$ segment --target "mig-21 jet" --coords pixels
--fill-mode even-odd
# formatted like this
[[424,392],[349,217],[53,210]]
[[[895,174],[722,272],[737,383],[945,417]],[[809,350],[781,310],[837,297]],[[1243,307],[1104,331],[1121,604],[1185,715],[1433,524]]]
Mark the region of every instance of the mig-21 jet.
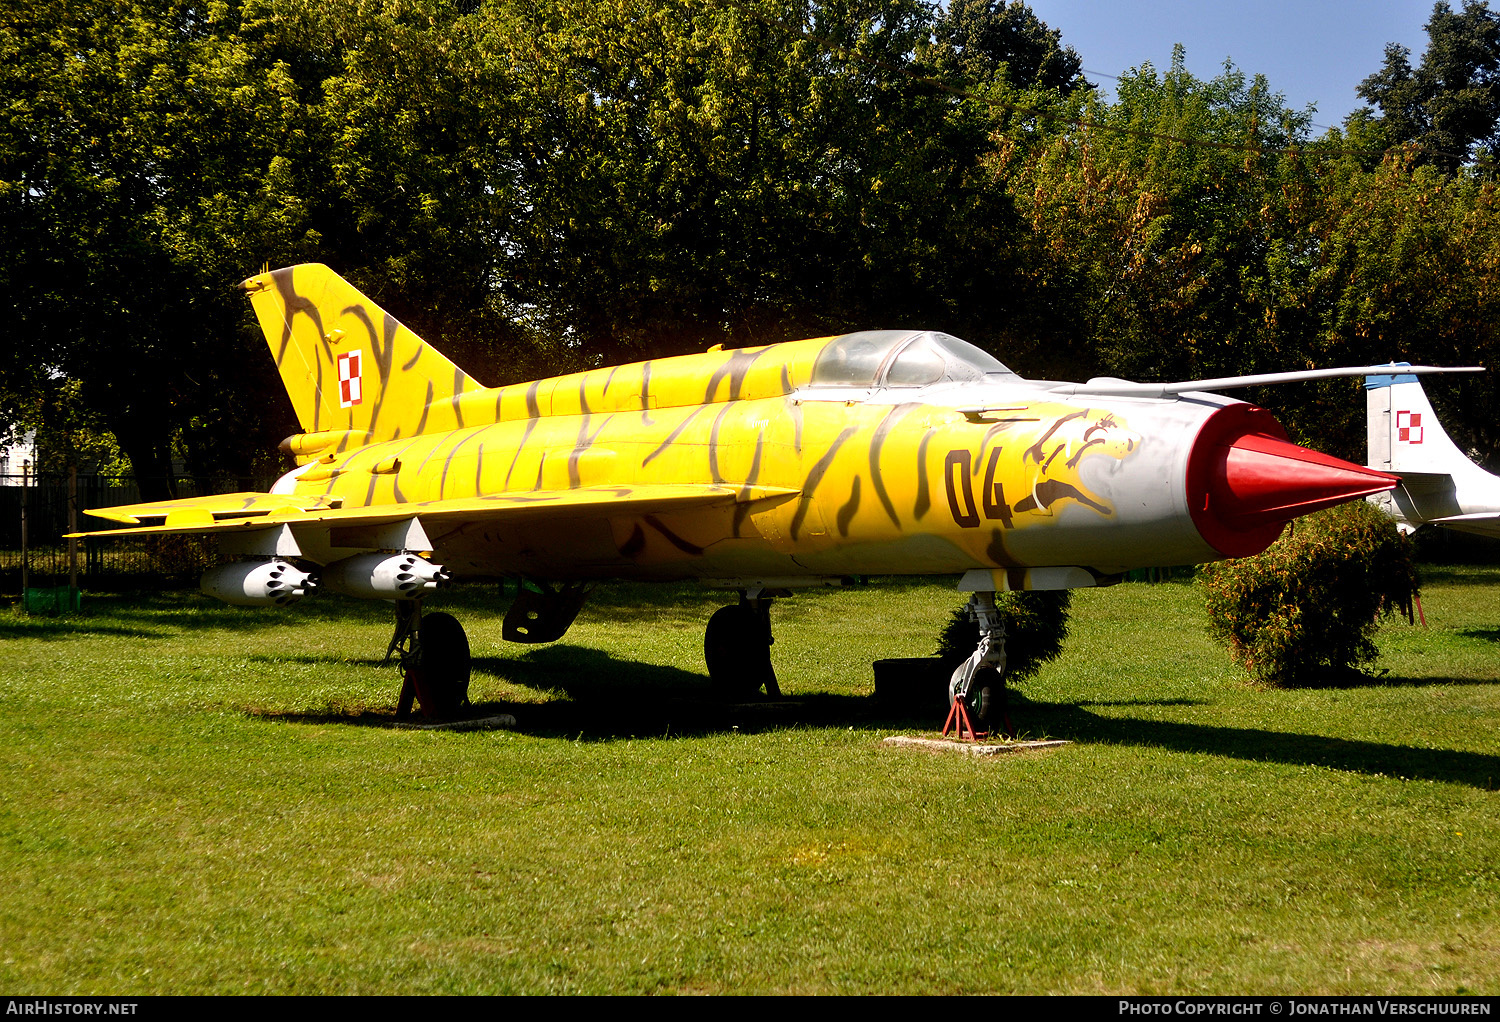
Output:
[[1079,384],[1025,380],[984,350],[939,331],[872,331],[658,359],[495,388],[482,386],[324,265],[301,265],[259,274],[244,283],[303,431],[282,443],[297,465],[265,493],[239,493],[93,510],[125,527],[97,535],[208,534],[217,536],[224,563],[203,575],[203,591],[232,603],[285,606],[319,585],[358,597],[397,601],[396,648],[409,669],[401,706],[450,707],[463,698],[470,670],[467,637],[451,615],[420,613],[421,598],[449,580],[525,579],[501,626],[505,639],[539,643],[562,637],[597,579],[696,580],[740,595],[708,621],[705,651],[710,680],[733,698],[777,689],[770,654],[770,598],[858,575],[956,575],[980,627],[979,647],[951,678],[951,699],[983,720],[1004,664],[1003,626],[993,604],[995,592],[1109,585],[1131,569],[1192,564],[1259,553],[1297,516],[1393,488],[1398,478],[1292,444],[1269,412],[1214,390],[1373,371],[1367,367],[1157,384],[1102,378]]

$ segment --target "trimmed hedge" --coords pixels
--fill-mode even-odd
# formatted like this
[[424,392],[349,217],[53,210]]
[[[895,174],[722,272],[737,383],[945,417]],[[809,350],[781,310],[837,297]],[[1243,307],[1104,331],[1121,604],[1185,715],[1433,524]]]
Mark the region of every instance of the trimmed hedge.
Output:
[[1410,542],[1397,531],[1394,521],[1370,503],[1358,500],[1297,520],[1272,546],[1259,556],[1204,565],[1197,580],[1205,595],[1211,634],[1229,646],[1231,656],[1259,682],[1282,685],[1313,685],[1361,677],[1378,654],[1372,639],[1383,616],[1398,610],[1411,619],[1413,602],[1420,588]]

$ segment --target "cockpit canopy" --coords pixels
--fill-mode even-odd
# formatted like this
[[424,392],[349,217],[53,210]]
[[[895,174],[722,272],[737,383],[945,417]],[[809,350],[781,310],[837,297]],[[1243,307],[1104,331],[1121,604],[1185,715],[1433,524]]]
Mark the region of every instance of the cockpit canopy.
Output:
[[939,383],[977,381],[993,374],[1015,375],[994,357],[976,346],[945,333],[930,331],[864,331],[839,336],[827,344],[814,364],[811,381],[814,386],[887,387],[920,387]]

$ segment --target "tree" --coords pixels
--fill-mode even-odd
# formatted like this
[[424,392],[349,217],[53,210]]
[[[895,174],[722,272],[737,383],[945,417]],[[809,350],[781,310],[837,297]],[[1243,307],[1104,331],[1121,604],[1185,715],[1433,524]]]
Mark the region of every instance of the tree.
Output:
[[306,89],[315,107],[319,134],[327,140],[327,190],[307,213],[319,239],[320,256],[486,384],[498,385],[576,366],[549,361],[504,308],[503,296],[510,286],[507,256],[526,224],[518,168],[525,162],[536,110],[520,76],[532,41],[519,4],[481,4],[425,0],[371,4],[352,0],[279,0],[276,7],[282,35],[299,46],[298,61],[318,70],[319,78]]
[[[1496,187],[1467,175],[1446,175],[1400,151],[1367,168],[1337,131],[1319,140],[1308,137],[1308,113],[1289,110],[1266,82],[1231,69],[1209,82],[1186,73],[1179,55],[1164,77],[1148,66],[1121,80],[1115,104],[1091,103],[1080,127],[1036,142],[1011,131],[989,159],[1032,229],[1021,254],[1036,297],[1024,330],[1042,339],[1040,368],[1058,378],[1111,374],[1140,380],[1177,380],[1402,360],[1458,364],[1490,361],[1500,345],[1500,223]],[[1299,442],[1358,462],[1365,459],[1364,399],[1357,379],[1258,389],[1242,395],[1271,409]],[[1497,393],[1487,374],[1444,386],[1453,396],[1441,410],[1465,448],[1484,462],[1500,456],[1500,436],[1493,418],[1473,411],[1494,405]]]
[[[1446,365],[1487,364],[1500,357],[1500,195],[1493,184],[1477,182],[1466,175],[1446,175],[1411,152],[1393,152],[1369,172],[1350,159],[1321,173],[1306,233],[1314,259],[1301,297],[1315,318],[1314,350],[1323,365],[1378,364],[1393,361]],[[1356,380],[1310,385],[1286,417],[1298,441],[1315,440],[1319,448],[1362,462],[1365,451],[1364,397]],[[1487,373],[1446,379],[1431,392],[1442,420],[1464,450],[1488,466],[1500,465],[1500,423],[1489,412],[1500,398],[1500,382]]]
[[66,379],[111,428],[142,477],[166,477],[174,445],[200,473],[247,468],[294,425],[236,283],[265,262],[328,261],[490,384],[630,358],[865,326],[933,325],[964,333],[1004,319],[1017,291],[1007,279],[1017,223],[1002,187],[978,169],[994,122],[989,109],[932,86],[915,63],[933,37],[933,10],[916,0],[740,0],[708,8],[683,1],[453,0],[173,0],[158,4],[22,0],[0,12],[0,87],[9,106],[0,128],[0,296],[11,309],[0,350],[0,412],[17,419]]
[[114,4],[31,0],[0,11],[0,86],[9,115],[0,125],[0,217],[8,242],[0,257],[0,296],[14,312],[0,328],[0,412],[18,418],[58,404],[62,393],[76,394],[112,429],[150,496],[166,496],[173,452],[184,453],[194,474],[248,476],[296,426],[246,301],[235,285],[266,262],[331,261],[379,295],[399,315],[460,356],[491,352],[514,338],[493,310],[494,252],[504,247],[506,189],[495,187],[506,151],[493,140],[514,118],[486,119],[507,87],[475,87],[463,13],[441,0],[373,4],[263,0]]
[[167,495],[173,436],[195,421],[215,423],[210,443],[222,463],[246,471],[252,452],[274,446],[263,433],[276,428],[260,407],[226,400],[272,374],[243,358],[242,302],[232,286],[275,247],[292,248],[300,225],[298,203],[285,186],[292,138],[306,130],[306,118],[284,65],[256,43],[258,5],[174,3],[146,5],[32,0],[0,12],[0,87],[10,114],[0,125],[0,219],[7,233],[0,284],[10,315],[0,329],[0,348],[13,352],[8,383],[38,397],[67,379],[80,382],[82,399],[103,418],[128,455],[147,495]]
[[1296,339],[1310,332],[1298,291],[1311,262],[1306,228],[1314,182],[1306,163],[1285,148],[1305,141],[1309,115],[1289,110],[1264,79],[1230,68],[1209,82],[1187,73],[1180,47],[1165,76],[1148,65],[1120,80],[1114,105],[1092,101],[1081,114],[1087,125],[1014,150],[999,149],[993,158],[1033,231],[1026,256],[1051,322],[1036,326],[1057,336],[1053,351],[1067,351],[1070,363],[1053,370],[1158,381],[1234,375],[1299,365],[1307,356]]
[[936,27],[936,40],[971,85],[982,88],[1000,78],[1017,90],[1036,89],[1067,93],[1092,87],[1082,76],[1082,60],[1072,48],[1062,44],[1060,31],[1047,27],[1022,0],[952,0]]
[[833,0],[819,3],[746,0],[707,7],[686,2],[556,0],[534,6],[529,31],[515,35],[515,51],[493,58],[526,69],[520,81],[534,118],[516,173],[530,219],[511,239],[509,295],[543,329],[605,362],[696,349],[715,342],[743,344],[866,326],[920,324],[958,329],[988,319],[1010,289],[986,285],[1005,272],[1007,243],[1016,226],[1003,191],[977,171],[990,126],[983,110],[932,86],[915,56],[932,38],[931,11],[913,0]]
[[1395,43],[1386,46],[1384,67],[1364,80],[1356,92],[1382,111],[1376,119],[1368,109],[1353,115],[1353,129],[1373,128],[1373,134],[1388,147],[1414,142],[1419,147],[1418,158],[1451,174],[1470,160],[1477,146],[1493,146],[1500,117],[1500,21],[1484,0],[1466,0],[1457,14],[1445,0],[1438,1],[1426,26],[1429,42],[1417,69],[1410,66],[1410,50]]

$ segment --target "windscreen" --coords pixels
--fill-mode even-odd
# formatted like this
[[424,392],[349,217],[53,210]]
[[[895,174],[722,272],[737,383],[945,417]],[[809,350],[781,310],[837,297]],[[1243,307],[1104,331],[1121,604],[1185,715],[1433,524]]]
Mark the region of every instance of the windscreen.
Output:
[[865,331],[838,336],[823,349],[814,366],[811,383],[822,386],[878,387],[921,387],[943,382],[961,382],[982,379],[991,374],[1015,375],[988,352],[946,333],[930,331]]

